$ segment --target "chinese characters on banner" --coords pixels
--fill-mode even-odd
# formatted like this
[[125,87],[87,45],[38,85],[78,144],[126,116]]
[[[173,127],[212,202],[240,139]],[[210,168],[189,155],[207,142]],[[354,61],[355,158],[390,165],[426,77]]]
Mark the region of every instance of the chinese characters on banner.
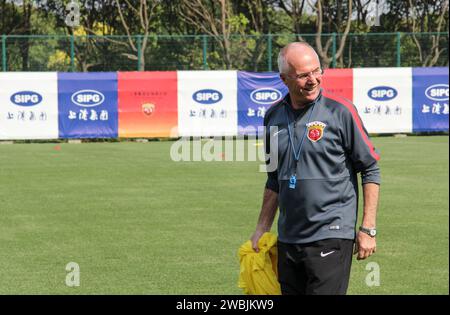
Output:
[[119,100],[119,137],[178,137],[176,130],[178,121],[177,112],[177,72],[173,71],[165,72],[118,72],[118,78]]
[[[74,73],[64,73],[8,72],[0,73],[0,139],[110,138],[123,137],[152,137],[256,135],[263,125],[263,120],[270,106],[280,101],[288,91],[277,73],[254,73],[239,71],[171,71],[165,72]],[[354,103],[368,133],[387,133],[437,131],[448,131],[449,121],[449,108],[448,67],[429,68],[381,68],[327,69],[322,78],[322,88],[330,93],[339,95]]]
[[411,132],[412,128],[412,90],[411,68],[357,68],[353,70],[353,101],[365,126],[369,133],[386,133]]
[[279,102],[288,93],[287,88],[281,80],[278,73],[272,72],[255,73],[238,71],[238,94],[237,98],[238,102],[238,133],[241,135],[256,135],[263,132],[262,128],[264,117],[268,108],[274,104]]
[[323,74],[321,86],[325,90],[330,94],[334,94],[353,102],[353,69],[326,69]]
[[449,70],[445,67],[437,67],[435,68],[413,68],[413,102],[414,106],[413,115],[413,132],[430,131],[447,131],[449,128]]
[[0,139],[58,139],[58,110],[57,87],[57,76],[56,72],[43,73],[31,72],[8,72],[0,73]]
[[118,137],[117,124],[117,73],[58,73],[59,123],[59,132],[61,138],[114,138]]
[[237,135],[237,71],[178,71],[178,132],[180,136],[232,136]]

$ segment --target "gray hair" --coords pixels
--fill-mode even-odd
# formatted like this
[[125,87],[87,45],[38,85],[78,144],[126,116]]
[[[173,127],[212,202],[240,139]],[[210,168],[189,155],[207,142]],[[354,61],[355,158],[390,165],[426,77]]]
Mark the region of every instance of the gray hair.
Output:
[[285,73],[289,72],[290,68],[290,66],[287,62],[285,56],[285,50],[284,48],[280,50],[277,60],[279,73]]
[[306,42],[301,41],[303,42],[296,42],[290,43],[285,46],[281,49],[280,50],[278,56],[277,61],[279,72],[280,73],[285,73],[289,72],[290,68],[290,66],[287,62],[286,57],[286,52],[290,46],[299,45],[303,46],[308,47],[313,50],[316,54],[320,62],[320,60],[315,50],[311,45]]

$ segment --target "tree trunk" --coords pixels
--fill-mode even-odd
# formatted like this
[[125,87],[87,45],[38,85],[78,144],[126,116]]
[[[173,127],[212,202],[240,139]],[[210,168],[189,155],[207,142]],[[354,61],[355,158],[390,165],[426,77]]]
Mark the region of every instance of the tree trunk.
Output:
[[[30,28],[31,8],[32,10],[31,4],[28,0],[24,0],[23,5],[23,29],[22,34],[25,35],[30,35],[31,31]],[[21,38],[21,43],[20,48],[21,46],[22,67],[22,71],[29,71],[29,39],[30,38],[26,37],[25,38]]]

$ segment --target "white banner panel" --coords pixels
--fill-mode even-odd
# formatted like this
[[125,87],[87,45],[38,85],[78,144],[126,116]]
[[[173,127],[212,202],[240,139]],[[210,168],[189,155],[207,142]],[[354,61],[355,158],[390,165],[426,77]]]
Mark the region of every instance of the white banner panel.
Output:
[[178,131],[180,136],[233,136],[237,135],[237,71],[178,71]]
[[6,72],[0,74],[0,139],[54,139],[58,138],[58,115],[57,76],[57,72],[44,72],[40,73],[28,72]]
[[369,133],[387,133],[412,132],[412,68],[355,68],[353,71],[353,101],[365,126]]

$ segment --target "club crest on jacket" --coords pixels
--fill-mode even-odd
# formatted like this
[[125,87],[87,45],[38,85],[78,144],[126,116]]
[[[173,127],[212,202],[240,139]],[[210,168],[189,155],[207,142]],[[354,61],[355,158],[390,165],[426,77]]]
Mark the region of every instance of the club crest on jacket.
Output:
[[319,141],[323,136],[324,130],[326,126],[326,124],[322,122],[318,121],[314,121],[312,122],[311,122],[306,125],[308,130],[307,132],[307,136],[310,141],[315,142]]

